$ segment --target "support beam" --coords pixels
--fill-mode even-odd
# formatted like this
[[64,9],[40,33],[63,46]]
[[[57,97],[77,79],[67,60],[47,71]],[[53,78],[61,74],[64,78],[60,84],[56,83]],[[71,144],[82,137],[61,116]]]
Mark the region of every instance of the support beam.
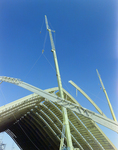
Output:
[[[53,54],[55,65],[57,78],[59,90],[60,97],[63,98],[64,98],[63,90],[62,89],[62,85],[60,73],[58,64],[56,52],[54,43],[52,35],[52,31],[49,27],[48,22],[46,14],[45,17],[46,27],[49,32],[50,40]],[[69,124],[67,111],[66,108],[62,107],[63,122],[63,124],[65,127],[65,133],[67,140],[67,145],[68,149],[73,150],[73,148],[71,136]],[[64,137],[61,138],[60,146],[60,150],[61,150],[64,142]]]
[[105,115],[101,110],[94,102],[85,92],[72,81],[70,79],[69,83],[70,83],[79,91],[85,96],[96,109],[101,115],[105,116]]
[[115,115],[111,104],[107,93],[101,78],[99,73],[97,69],[96,70],[101,84],[106,97],[106,99],[107,99],[110,110],[114,121],[117,121]]

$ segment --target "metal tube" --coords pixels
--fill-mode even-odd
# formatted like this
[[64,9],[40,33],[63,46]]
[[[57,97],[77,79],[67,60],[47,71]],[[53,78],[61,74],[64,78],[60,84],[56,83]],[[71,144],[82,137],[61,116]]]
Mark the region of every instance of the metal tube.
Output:
[[[57,58],[54,44],[52,36],[51,29],[49,29],[47,18],[46,16],[45,16],[47,31],[48,29],[49,33],[51,44],[53,54],[55,65],[57,78],[59,90],[60,97],[63,98],[64,98],[63,92],[61,79],[59,69]],[[73,148],[71,136],[69,124],[67,112],[66,108],[62,107],[63,121],[63,125],[65,125],[65,133],[67,141],[67,147],[70,149],[68,150],[73,150]],[[60,150],[63,145],[64,141],[64,137],[62,137],[60,145]]]
[[112,116],[115,122],[116,120],[117,122],[115,115],[111,104],[108,96],[105,88],[99,73],[97,69],[96,70],[101,84],[106,97],[106,98],[108,102],[108,103]]
[[70,83],[80,92],[85,96],[96,109],[101,115],[105,116],[105,115],[101,110],[94,102],[85,92],[72,81],[70,79],[69,83]]

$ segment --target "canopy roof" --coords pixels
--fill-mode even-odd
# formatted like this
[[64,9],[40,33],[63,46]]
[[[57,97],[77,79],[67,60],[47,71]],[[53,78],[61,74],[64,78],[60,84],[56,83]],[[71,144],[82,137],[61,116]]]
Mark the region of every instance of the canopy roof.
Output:
[[[1,123],[0,128],[0,132],[5,131],[8,133],[20,148],[25,150],[46,149],[46,150],[51,149],[55,149],[53,150],[59,149],[60,141],[61,135],[62,137],[63,120],[62,115],[61,106],[56,103],[52,102],[49,100],[36,94],[32,94],[27,96],[8,104],[4,106],[0,107],[0,116],[1,114],[0,121]],[[98,126],[95,122],[88,118],[82,115],[72,111],[69,109],[67,109],[71,132],[72,140],[74,148],[79,148],[80,150],[99,149],[112,150],[116,149],[114,145],[113,144]],[[65,99],[80,106],[80,105],[68,92],[63,89]],[[58,88],[51,88],[53,89],[44,90],[46,91],[53,94],[59,95]],[[65,140],[66,142],[66,137]]]

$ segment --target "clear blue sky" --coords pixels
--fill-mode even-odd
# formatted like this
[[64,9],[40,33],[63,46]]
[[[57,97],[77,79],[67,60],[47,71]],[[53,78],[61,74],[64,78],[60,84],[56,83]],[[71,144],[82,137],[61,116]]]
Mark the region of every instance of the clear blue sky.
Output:
[[[105,95],[100,88],[101,86],[96,71],[98,69],[112,105],[118,121],[118,9],[117,0],[91,0],[87,1],[83,0],[69,0],[59,1],[45,0],[41,1],[37,0],[0,0],[0,76],[6,76],[18,78],[26,82],[42,89],[52,88],[57,86],[56,74],[54,70],[54,62],[50,44],[49,36],[45,26],[44,15],[47,15],[51,29],[57,31],[53,34],[55,41],[55,45],[62,79],[64,88],[84,107],[96,112],[93,106],[78,92],[77,98],[76,96],[74,87],[67,82],[71,79],[88,94],[106,115],[108,117],[112,119]],[[0,106],[4,105],[32,93],[29,91],[8,83],[2,83],[0,86],[1,91],[0,94]],[[101,126],[100,127],[115,145],[118,149],[118,135],[112,131]],[[5,134],[3,139],[7,146],[6,150],[11,149],[12,143]],[[44,49],[44,55],[42,55],[42,49]]]

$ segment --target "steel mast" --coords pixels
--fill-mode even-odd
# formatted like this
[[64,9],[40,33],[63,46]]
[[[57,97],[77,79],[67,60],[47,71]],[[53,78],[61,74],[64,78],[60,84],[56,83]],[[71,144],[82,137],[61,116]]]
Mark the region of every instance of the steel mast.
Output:
[[97,69],[96,70],[97,73],[101,84],[104,92],[107,100],[108,102],[109,107],[113,118],[115,122],[116,120],[117,122],[115,115],[111,104],[108,96],[105,88],[99,73]]
[[[54,53],[53,54],[55,64],[56,72],[58,84],[60,97],[63,98],[64,98],[64,96],[62,86],[61,77],[60,75],[58,63],[56,53],[54,42],[53,43],[52,30],[49,28],[48,23],[47,17],[45,14],[45,19],[46,27],[49,32],[50,39],[52,50],[50,50]],[[69,150],[73,150],[73,148],[71,136],[69,124],[67,112],[66,108],[62,107],[63,121],[63,125],[65,128],[65,133],[67,141],[67,146]],[[64,143],[64,136],[61,137],[60,146],[60,150],[61,150],[62,147]]]

